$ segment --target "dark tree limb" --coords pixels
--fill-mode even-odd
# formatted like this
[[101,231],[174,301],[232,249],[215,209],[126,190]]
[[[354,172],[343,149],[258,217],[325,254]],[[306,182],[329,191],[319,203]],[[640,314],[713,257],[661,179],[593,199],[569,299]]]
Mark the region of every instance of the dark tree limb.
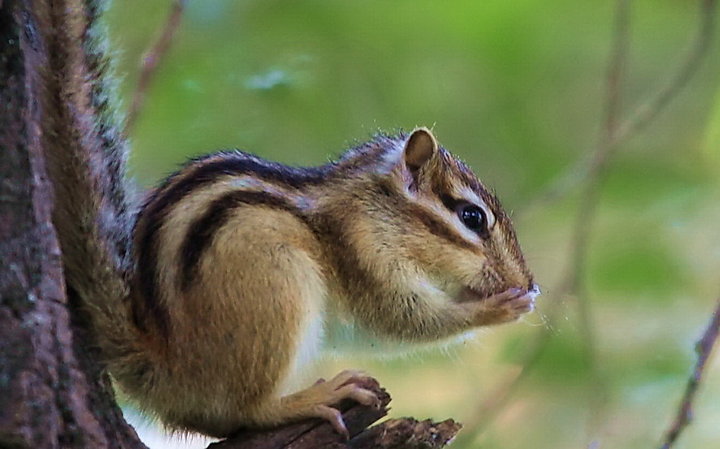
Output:
[[667,432],[662,445],[660,449],[670,449],[674,444],[682,432],[692,420],[693,414],[692,409],[695,398],[703,377],[707,362],[712,352],[720,332],[720,299],[718,299],[717,304],[709,323],[702,337],[698,342],[696,347],[697,359],[693,370],[688,380],[684,394],[677,411],[676,415]]
[[261,431],[241,432],[226,440],[211,444],[207,449],[313,449],[317,448],[340,449],[425,449],[442,448],[452,440],[462,426],[450,419],[436,424],[429,420],[419,421],[412,418],[392,419],[372,427],[367,427],[387,414],[387,406],[392,398],[374,379],[362,386],[378,393],[382,406],[378,408],[362,405],[348,401],[341,403],[338,408],[343,412],[343,417],[350,434],[349,440],[338,434],[328,423],[318,420],[310,420],[288,425],[280,428]]
[[47,81],[48,73],[53,74],[50,51],[59,19],[84,23],[89,6],[81,1],[3,0],[0,4],[0,256],[0,448],[110,448],[139,449],[144,447],[115,404],[109,384],[80,330],[74,323],[73,309],[69,307],[64,285],[60,250],[51,219],[53,193],[45,171],[44,144],[55,135],[51,117],[53,105],[66,100]]
[[387,449],[432,449],[444,447],[452,441],[462,426],[458,423],[451,419],[440,422],[434,422],[430,420],[418,421],[412,418],[401,418],[399,419],[391,419],[371,428],[360,434],[346,445],[336,446],[340,448],[364,449],[368,448]]

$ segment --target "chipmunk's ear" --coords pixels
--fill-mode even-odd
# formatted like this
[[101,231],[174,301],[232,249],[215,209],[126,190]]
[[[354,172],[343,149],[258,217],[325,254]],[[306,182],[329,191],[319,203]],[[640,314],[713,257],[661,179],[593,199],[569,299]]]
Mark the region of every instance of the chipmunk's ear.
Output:
[[404,149],[404,156],[405,164],[415,178],[417,173],[437,152],[438,148],[437,140],[428,128],[421,127],[414,130],[411,134],[406,142]]

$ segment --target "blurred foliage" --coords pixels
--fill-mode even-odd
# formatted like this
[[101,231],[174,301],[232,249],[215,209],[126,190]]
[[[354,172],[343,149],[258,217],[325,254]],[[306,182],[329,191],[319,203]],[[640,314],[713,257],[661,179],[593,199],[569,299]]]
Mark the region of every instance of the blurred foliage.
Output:
[[[236,147],[291,164],[319,164],[378,131],[432,125],[442,143],[465,159],[503,197],[507,209],[522,212],[550,182],[584,156],[598,138],[615,2],[556,0],[477,1],[377,0],[335,2],[314,0],[278,1],[190,0],[176,39],[148,95],[146,106],[133,131],[132,172],[143,186],[151,185],[189,156],[221,148]],[[604,189],[599,216],[593,226],[588,278],[596,333],[597,363],[605,388],[600,391],[589,374],[574,299],[554,294],[565,266],[578,195],[570,191],[566,199],[518,216],[516,227],[530,264],[544,289],[537,313],[518,324],[481,332],[479,339],[439,351],[415,353],[395,361],[348,357],[329,360],[322,370],[324,377],[349,366],[368,370],[381,379],[394,396],[392,414],[472,421],[478,407],[496,385],[513,372],[545,321],[543,312],[556,302],[563,318],[553,325],[551,341],[507,406],[468,447],[504,448],[579,448],[596,441],[603,448],[654,448],[674,411],[693,359],[693,347],[717,298],[720,269],[720,108],[718,43],[716,38],[710,56],[690,85],[650,127],[621,146]],[[625,112],[666,79],[696,31],[697,1],[641,0],[633,4],[632,43],[622,89]],[[107,17],[122,79],[121,96],[127,105],[135,87],[141,55],[166,18],[168,1],[116,0]],[[693,424],[680,443],[683,449],[717,447],[720,441],[720,367],[716,358],[703,388]]]

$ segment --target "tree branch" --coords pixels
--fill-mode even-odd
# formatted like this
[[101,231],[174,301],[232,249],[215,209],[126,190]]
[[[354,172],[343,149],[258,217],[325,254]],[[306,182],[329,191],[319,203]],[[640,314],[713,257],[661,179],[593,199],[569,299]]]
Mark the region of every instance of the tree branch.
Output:
[[125,136],[129,134],[137,119],[143,107],[147,93],[159,65],[168,52],[180,23],[187,0],[174,0],[171,9],[164,26],[158,37],[154,42],[146,51],[142,59],[141,69],[137,87],[133,95],[130,107],[128,113],[125,128]]
[[690,423],[693,417],[692,407],[698,389],[701,383],[706,365],[718,337],[720,330],[720,300],[719,298],[716,307],[708,325],[702,337],[698,342],[696,347],[697,359],[695,366],[688,380],[686,388],[674,419],[666,433],[661,449],[670,449],[674,444],[682,432]]
[[[689,83],[692,77],[696,74],[705,58],[711,43],[715,28],[717,0],[700,0],[700,7],[698,18],[698,31],[696,37],[676,71],[670,76],[668,82],[649,94],[647,98],[634,108],[625,120],[615,126],[616,131],[606,145],[612,150],[628,140],[655,120]],[[537,208],[560,199],[575,191],[578,184],[584,183],[588,175],[594,170],[597,163],[595,158],[589,157],[590,151],[583,151],[584,156],[569,169],[561,174],[539,195],[523,209],[522,216],[528,215]]]
[[350,439],[346,440],[333,429],[329,423],[319,420],[308,420],[291,424],[278,428],[259,431],[244,431],[223,441],[211,444],[207,449],[310,449],[321,448],[344,449],[427,449],[442,448],[451,441],[462,426],[450,419],[436,424],[429,420],[419,421],[412,418],[403,418],[389,420],[370,428],[367,427],[387,414],[390,395],[372,378],[361,386],[376,392],[381,400],[381,408],[360,405],[351,401],[343,401],[338,408],[343,414],[343,418],[350,434]]
[[616,145],[632,136],[653,121],[666,107],[677,94],[681,90],[688,84],[690,80],[700,67],[711,42],[715,27],[715,13],[717,4],[717,0],[700,0],[701,6],[699,13],[699,31],[694,43],[677,70],[666,85],[661,87],[643,103],[639,105],[626,121],[619,126],[612,143]]

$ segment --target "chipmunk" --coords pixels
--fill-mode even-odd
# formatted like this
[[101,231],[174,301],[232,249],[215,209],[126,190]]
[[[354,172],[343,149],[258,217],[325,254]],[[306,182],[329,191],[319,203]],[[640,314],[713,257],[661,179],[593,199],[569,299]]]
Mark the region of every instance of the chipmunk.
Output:
[[[194,159],[139,200],[132,193],[125,176],[125,144],[117,131],[117,117],[108,113],[104,56],[98,50],[85,57],[67,57],[67,71],[53,75],[67,86],[67,113],[65,117],[79,133],[63,133],[47,145],[48,167],[57,197],[53,217],[62,249],[67,286],[80,299],[107,368],[122,389],[145,410],[171,428],[224,437],[241,428],[266,427],[315,416],[328,421],[341,433],[348,434],[339,411],[331,406],[346,397],[371,406],[379,401],[374,393],[356,384],[366,375],[351,370],[297,392],[287,390],[304,367],[316,360],[324,339],[325,325],[334,319],[349,322],[376,338],[410,345],[446,339],[478,327],[509,322],[532,310],[538,289],[525,262],[511,222],[498,201],[465,164],[440,147],[431,131],[423,127],[397,136],[380,135],[343,155],[338,161],[314,168],[293,168],[238,151],[225,151]],[[82,26],[76,28],[76,40],[90,39]]]

